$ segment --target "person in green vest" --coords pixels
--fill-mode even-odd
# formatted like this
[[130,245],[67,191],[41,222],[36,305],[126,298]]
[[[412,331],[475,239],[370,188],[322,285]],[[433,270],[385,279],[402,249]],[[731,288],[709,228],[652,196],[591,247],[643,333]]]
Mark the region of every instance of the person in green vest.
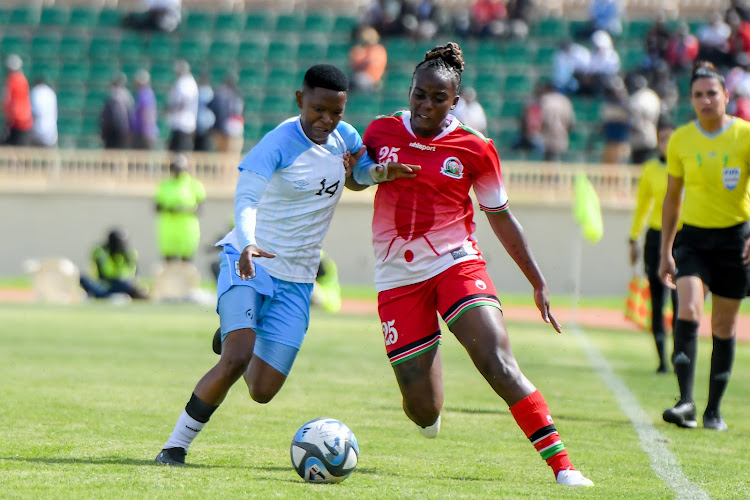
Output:
[[183,155],[177,155],[170,165],[170,177],[162,182],[159,186],[156,198],[157,224],[157,234],[160,256],[166,260],[191,260],[196,252],[200,241],[200,228],[197,213],[206,196],[202,183],[190,175],[187,171],[187,158]]
[[83,275],[80,278],[80,284],[90,298],[108,298],[116,294],[126,294],[135,299],[149,299],[146,291],[140,287],[136,278],[138,255],[137,251],[131,247],[125,232],[119,229],[113,229],[109,233],[105,242],[95,247],[92,253],[92,263],[94,278]]
[[338,312],[341,308],[341,293],[336,262],[321,249],[321,258],[312,295],[312,304],[319,305],[325,310],[329,312]]

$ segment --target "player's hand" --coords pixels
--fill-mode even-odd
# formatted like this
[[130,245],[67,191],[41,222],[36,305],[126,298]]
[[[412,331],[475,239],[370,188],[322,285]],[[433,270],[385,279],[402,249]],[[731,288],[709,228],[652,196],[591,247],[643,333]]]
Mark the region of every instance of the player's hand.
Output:
[[554,317],[550,310],[549,292],[546,286],[534,289],[534,298],[537,308],[540,310],[541,316],[545,323],[551,324],[558,333],[562,333],[562,327]]
[[[416,173],[423,168],[419,165],[404,164],[395,162],[389,162],[387,165],[387,181],[390,181],[401,178],[416,178]],[[380,165],[376,168],[382,168]]]
[[630,261],[632,266],[635,266],[637,262],[640,255],[640,254],[637,241],[630,241]]
[[255,267],[252,261],[253,257],[273,258],[277,255],[269,252],[268,252],[254,245],[248,245],[242,252],[239,262],[239,268],[240,278],[243,280],[253,279],[255,276]]
[[[666,286],[671,289],[676,289],[676,285],[674,279],[674,274],[676,270],[676,267],[674,259],[671,255],[667,256],[662,255],[659,268],[658,274],[659,278],[663,283]],[[747,249],[747,244],[745,248]]]
[[352,168],[357,164],[359,160],[366,152],[366,148],[364,145],[359,151],[353,154],[348,151],[344,153],[343,157],[343,161],[345,170],[345,176],[350,177],[352,172]]
[[750,238],[748,238],[745,243],[743,250],[742,256],[743,258],[743,263],[746,265],[750,264]]

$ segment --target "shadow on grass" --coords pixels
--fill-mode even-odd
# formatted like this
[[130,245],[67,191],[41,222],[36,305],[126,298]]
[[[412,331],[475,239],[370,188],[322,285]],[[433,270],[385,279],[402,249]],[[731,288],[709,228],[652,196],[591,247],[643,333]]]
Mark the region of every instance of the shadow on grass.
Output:
[[[132,458],[111,456],[107,457],[85,457],[81,458],[45,457],[15,457],[0,457],[0,461],[37,463],[54,464],[71,464],[112,465],[154,466],[157,467],[170,467],[163,464],[158,464],[152,459],[136,459]],[[244,468],[246,467],[224,465],[188,464],[186,468]],[[286,470],[283,468],[277,467],[278,470]]]

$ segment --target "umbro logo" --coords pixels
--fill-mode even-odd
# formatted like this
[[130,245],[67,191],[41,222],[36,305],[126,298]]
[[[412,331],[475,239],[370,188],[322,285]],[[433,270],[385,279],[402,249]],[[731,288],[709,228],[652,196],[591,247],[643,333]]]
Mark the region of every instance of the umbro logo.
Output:
[[413,142],[408,145],[411,147],[425,151],[436,151],[436,150],[435,146],[429,146],[422,144],[418,142]]

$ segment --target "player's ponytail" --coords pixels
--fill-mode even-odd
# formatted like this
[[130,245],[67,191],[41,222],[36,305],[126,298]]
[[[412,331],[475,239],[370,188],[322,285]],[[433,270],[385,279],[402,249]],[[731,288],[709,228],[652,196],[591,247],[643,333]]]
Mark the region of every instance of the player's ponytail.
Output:
[[721,84],[723,89],[726,90],[726,83],[725,79],[718,71],[715,65],[709,61],[701,60],[697,60],[693,65],[690,82],[691,87],[696,80],[704,78],[712,78],[717,80]]
[[414,73],[421,69],[431,67],[440,68],[450,72],[453,76],[457,91],[460,89],[461,81],[461,75],[465,65],[461,49],[458,43],[453,42],[449,42],[445,45],[437,46],[425,53],[424,60],[416,66]]

